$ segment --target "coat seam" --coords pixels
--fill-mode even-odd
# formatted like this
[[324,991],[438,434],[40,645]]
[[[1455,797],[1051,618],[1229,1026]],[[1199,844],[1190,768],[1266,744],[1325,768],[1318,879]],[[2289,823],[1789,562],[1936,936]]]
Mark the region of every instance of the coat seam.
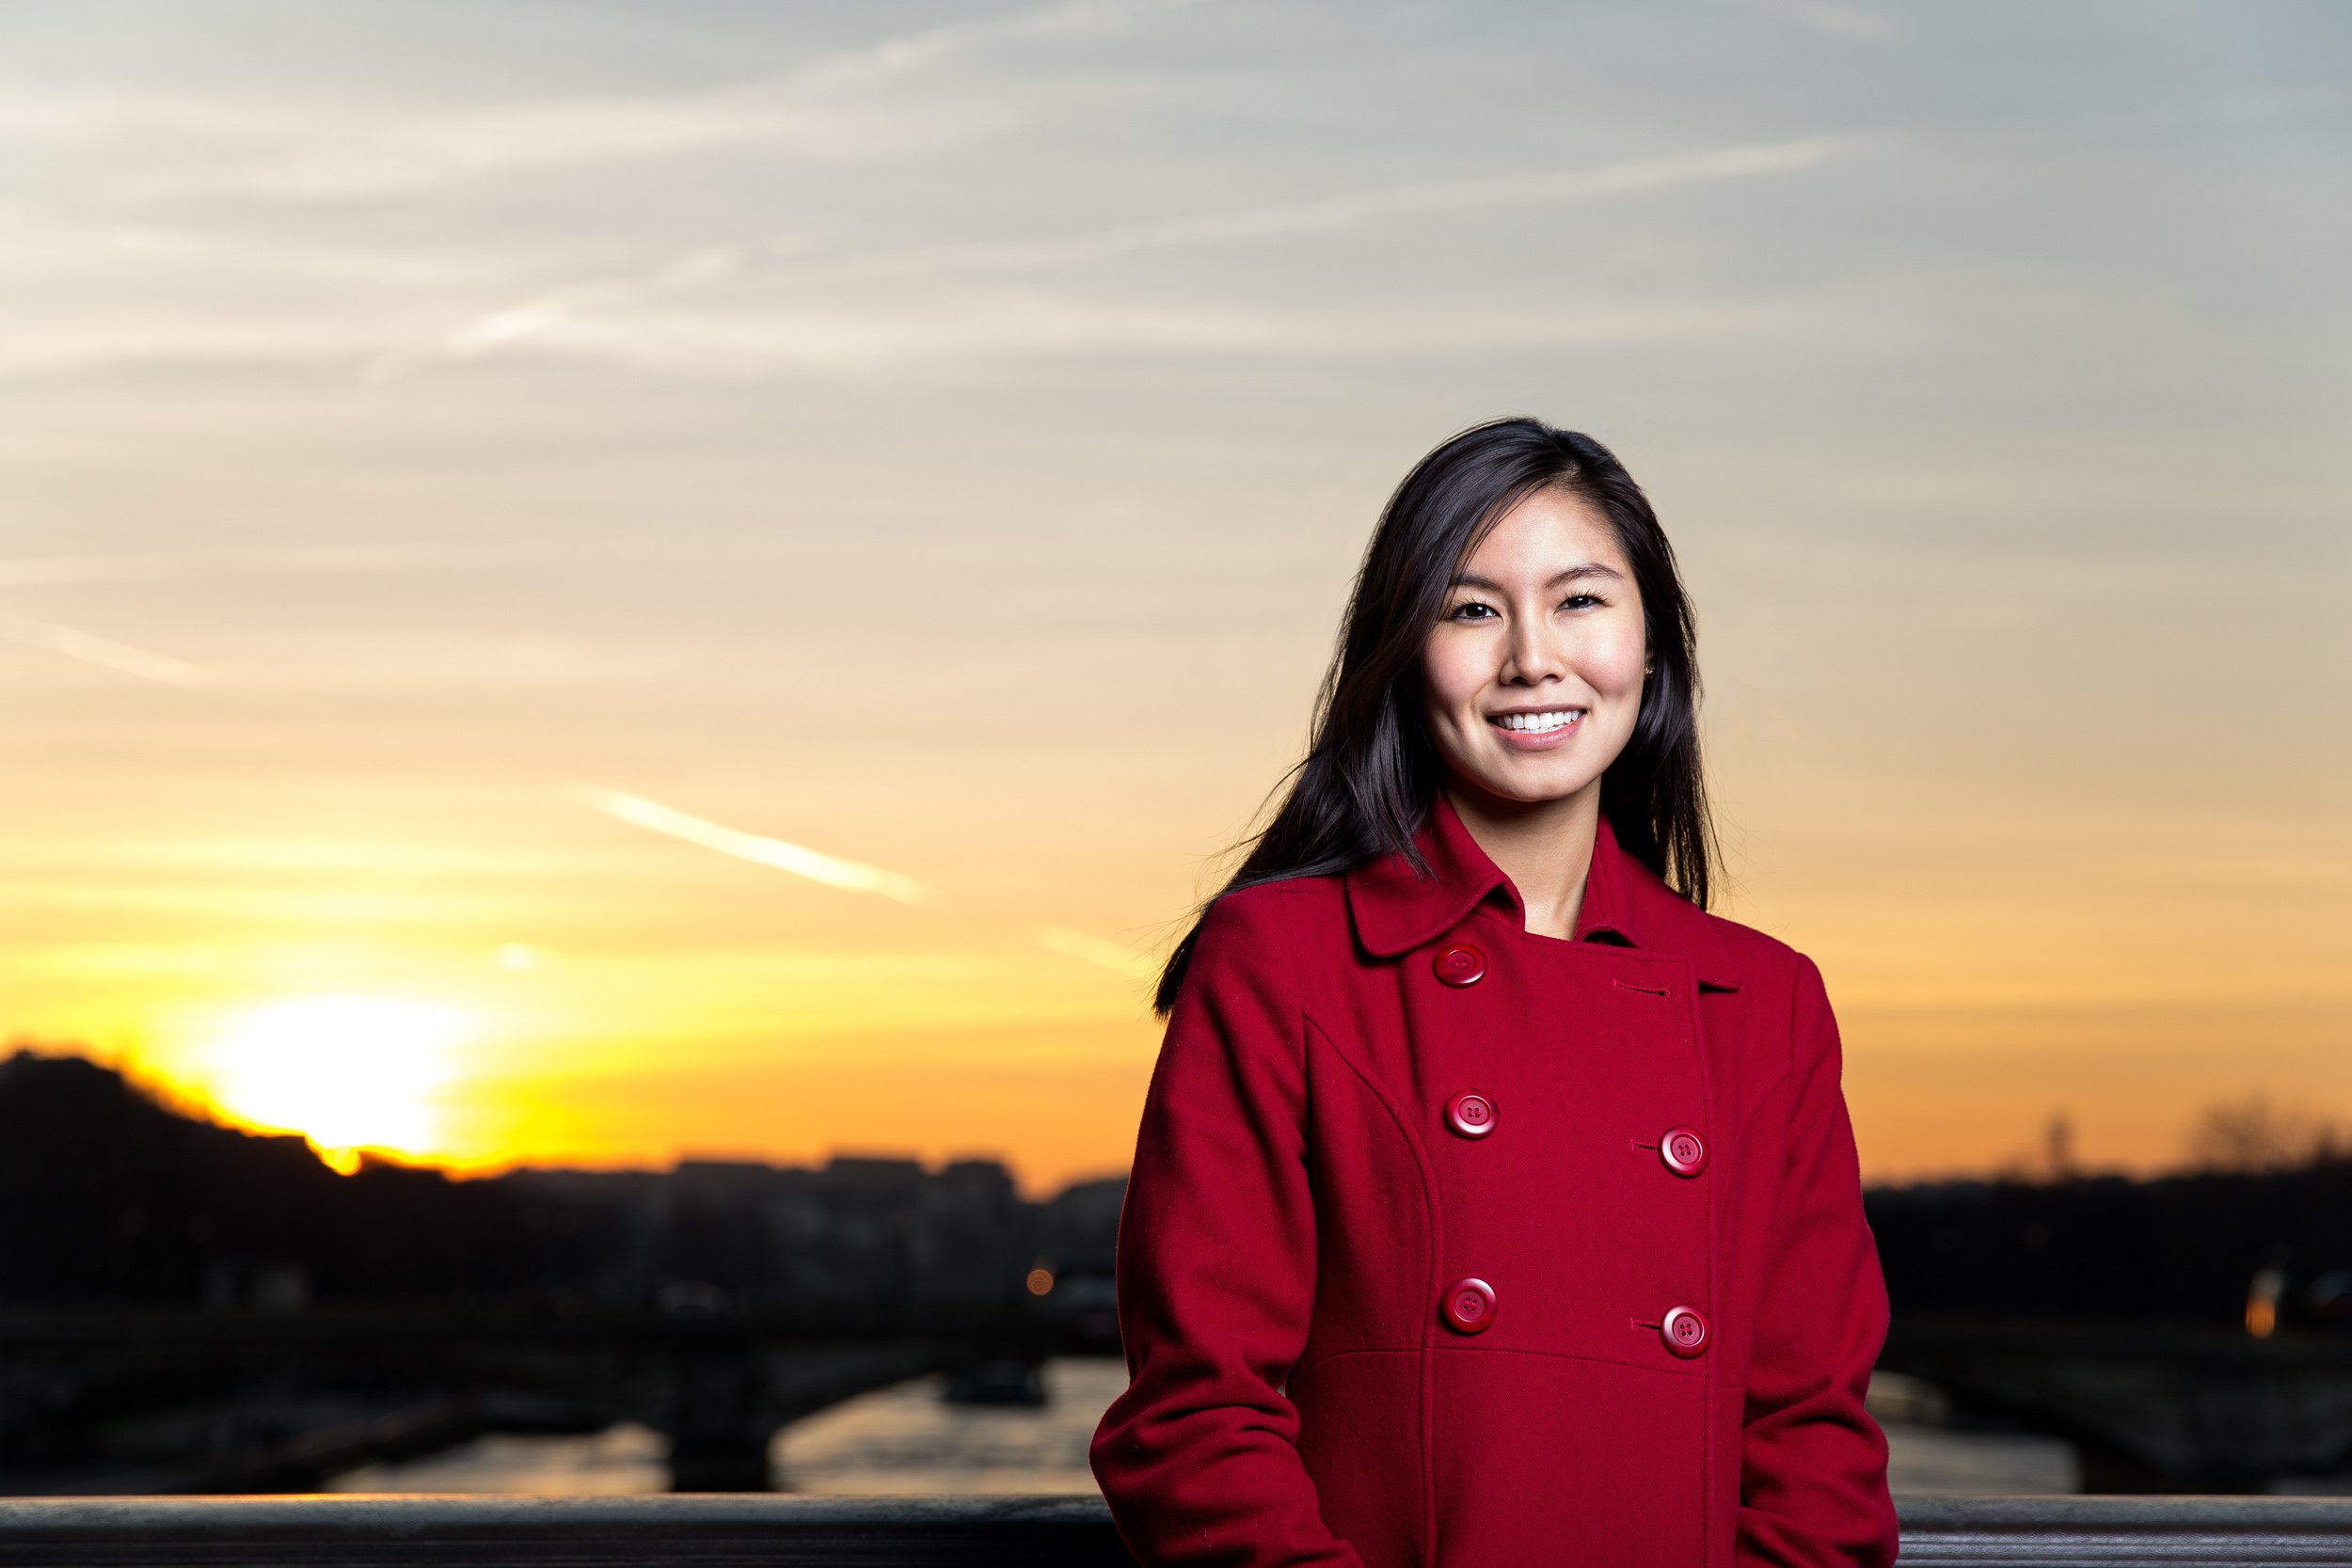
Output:
[[[1512,1355],[1575,1362],[1581,1364],[1686,1380],[1704,1380],[1708,1374],[1698,1369],[1649,1366],[1630,1361],[1520,1347],[1463,1345],[1438,1345],[1431,1351],[1432,1355],[1457,1354]],[[1366,1354],[1361,1351],[1337,1354]]]
[[[1800,956],[1798,974],[1790,986],[1782,1035],[1787,1044],[1782,1072],[1757,1102],[1749,1119],[1760,1115],[1772,1099],[1798,1082],[1798,1022],[1804,990],[1803,971],[1811,961]],[[1776,1238],[1789,1189],[1789,1167],[1797,1153],[1793,1135],[1781,1136],[1779,1164],[1773,1172],[1772,1201],[1761,1240],[1768,1249]],[[1747,1493],[1746,1433],[1749,1423],[1748,1402],[1742,1386],[1739,1507],[1743,1513],[1751,1507]],[[1758,1315],[1766,1308],[1761,1275],[1757,1293]],[[1784,1113],[1793,1126],[1795,1117],[1793,1102]],[[1733,1528],[1737,1538],[1737,1517]]]
[[1295,1378],[1345,1358],[1377,1355],[1396,1356],[1403,1355],[1421,1355],[1423,1347],[1416,1345],[1401,1347],[1359,1347],[1330,1352],[1311,1361],[1294,1368],[1292,1375]]
[[[1408,1122],[1375,1077],[1349,1056],[1331,1034],[1309,1017],[1307,1026],[1322,1037],[1332,1054],[1360,1081],[1391,1119],[1413,1157],[1426,1213],[1428,1248],[1424,1300],[1438,1290],[1437,1275],[1443,1254],[1442,1219],[1435,1177],[1426,1151]],[[1436,1563],[1436,1513],[1434,1455],[1434,1401],[1432,1350],[1424,1324],[1421,1340],[1420,1432],[1424,1561]]]
[[[1701,1436],[1700,1514],[1705,1543],[1717,1541],[1717,1475],[1725,1456],[1721,1454],[1715,1410],[1721,1355],[1709,1356],[1703,1368],[1693,1369],[1702,1378],[1703,1420]],[[1685,965],[1692,985],[1680,999],[1700,1081],[1701,1103],[1711,1122],[1717,1099],[1710,1052],[1702,1016],[1695,963]],[[1722,1180],[1706,1184],[1706,1272],[1702,1283],[1709,1307],[1720,1323],[1726,1304],[1727,1282],[1721,1279]]]
[[[1524,1356],[1570,1362],[1595,1367],[1686,1380],[1705,1377],[1703,1370],[1680,1367],[1661,1367],[1610,1357],[1521,1347],[1461,1344],[1440,1344],[1429,1347],[1359,1347],[1332,1352],[1294,1369],[1294,1378],[1350,1357],[1420,1355],[1425,1352],[1430,1355],[1489,1355]],[[1744,1386],[1724,1384],[1720,1386],[1729,1388]]]

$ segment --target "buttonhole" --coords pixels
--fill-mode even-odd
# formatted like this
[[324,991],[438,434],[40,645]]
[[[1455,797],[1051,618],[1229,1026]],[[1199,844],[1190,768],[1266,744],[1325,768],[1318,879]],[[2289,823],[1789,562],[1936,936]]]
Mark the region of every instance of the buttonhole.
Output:
[[1645,1144],[1638,1141],[1629,1140],[1630,1146],[1635,1150],[1650,1152],[1656,1152],[1659,1146]]
[[1654,987],[1633,983],[1620,978],[1614,982],[1619,988],[1653,996],[1665,997],[1670,994],[1666,987],[1661,986]]
[[1629,1319],[1630,1325],[1636,1329],[1658,1331],[1661,1325],[1657,1323],[1651,1323]]

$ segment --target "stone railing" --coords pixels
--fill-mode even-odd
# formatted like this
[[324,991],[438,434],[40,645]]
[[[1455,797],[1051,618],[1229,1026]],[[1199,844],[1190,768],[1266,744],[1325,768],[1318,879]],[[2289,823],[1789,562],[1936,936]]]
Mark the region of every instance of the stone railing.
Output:
[[[1130,1563],[1098,1498],[830,1498],[722,1496],[610,1498],[368,1497],[91,1498],[0,1499],[0,1565],[304,1565],[308,1568],[465,1564],[471,1568],[712,1568],[721,1564],[771,1568],[935,1568],[984,1564],[1043,1568],[1104,1568]],[[2352,1563],[2352,1498],[2188,1497],[1902,1498],[1904,1565],[2048,1568]]]

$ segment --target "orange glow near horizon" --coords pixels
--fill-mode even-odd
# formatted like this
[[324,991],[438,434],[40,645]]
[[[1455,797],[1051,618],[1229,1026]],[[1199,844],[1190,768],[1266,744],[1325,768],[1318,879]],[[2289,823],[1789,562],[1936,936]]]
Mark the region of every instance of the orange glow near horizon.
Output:
[[[29,982],[13,994],[53,1004],[10,1033],[19,1043],[87,1053],[151,1085],[169,1102],[257,1132],[298,1132],[340,1170],[366,1154],[491,1174],[516,1165],[664,1166],[685,1157],[817,1163],[838,1151],[1006,1161],[1032,1192],[1123,1167],[1156,1034],[1142,1002],[1145,963],[1132,947],[1031,919],[983,916],[910,934],[930,939],[914,949],[888,941],[891,905],[881,904],[886,928],[847,932],[834,891],[801,892],[776,878],[785,899],[834,915],[834,936],[857,934],[856,948],[771,945],[697,937],[681,951],[605,930],[632,918],[633,899],[616,888],[524,927],[536,939],[456,946],[432,943],[437,920],[330,948],[270,942],[51,952],[46,966],[21,952],[0,962]],[[701,887],[766,895],[772,877],[652,844],[653,863]],[[565,931],[566,918],[600,928]]]
[[[0,856],[78,863],[75,879],[13,879],[36,903],[99,910],[117,940],[24,940],[0,951],[14,1037],[84,1049],[237,1126],[301,1133],[345,1170],[367,1150],[474,1174],[522,1165],[662,1166],[691,1156],[817,1163],[836,1151],[1004,1159],[1031,1193],[1124,1168],[1158,1037],[1145,1002],[1154,955],[1198,880],[1184,846],[1221,836],[1199,816],[1140,825],[1069,810],[1013,843],[1125,842],[1123,856],[987,878],[958,866],[963,840],[917,817],[823,834],[753,809],[748,824],[788,840],[875,846],[942,891],[928,907],[874,897],[624,825],[562,800],[484,845],[464,821],[422,822],[414,837],[393,843],[309,828],[143,843],[0,840]],[[2328,988],[2324,925],[2281,941],[2164,917],[2163,888],[2150,880],[2144,910],[2055,881],[2020,905],[1963,858],[1913,848],[1896,888],[1939,888],[1944,900],[1904,909],[1870,855],[1824,840],[1797,878],[1734,860],[1732,914],[1788,939],[1822,962],[1847,1040],[1846,1087],[1871,1180],[2034,1168],[2053,1119],[2069,1120],[2082,1168],[2148,1171],[2178,1164],[2201,1109],[2264,1092],[2328,1119],[2346,1098],[2343,998]],[[2163,868],[2190,892],[2223,885],[2234,861],[2211,850]],[[1739,775],[1735,752],[1725,795],[1770,808],[1773,797]],[[2096,929],[2114,944],[2091,962],[2072,933]]]

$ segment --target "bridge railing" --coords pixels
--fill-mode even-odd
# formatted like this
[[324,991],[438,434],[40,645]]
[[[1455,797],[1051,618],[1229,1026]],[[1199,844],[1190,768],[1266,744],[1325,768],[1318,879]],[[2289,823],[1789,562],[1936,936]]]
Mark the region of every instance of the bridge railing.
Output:
[[[392,1564],[515,1568],[715,1568],[725,1565],[938,1568],[1017,1564],[1024,1568],[1132,1568],[1099,1498],[830,1498],[724,1496],[604,1498],[372,1497],[79,1498],[0,1499],[0,1564],[147,1568],[166,1564],[389,1568]],[[2352,1498],[2079,1497],[1900,1498],[1905,1568],[2139,1568],[2143,1566],[2352,1563]]]

